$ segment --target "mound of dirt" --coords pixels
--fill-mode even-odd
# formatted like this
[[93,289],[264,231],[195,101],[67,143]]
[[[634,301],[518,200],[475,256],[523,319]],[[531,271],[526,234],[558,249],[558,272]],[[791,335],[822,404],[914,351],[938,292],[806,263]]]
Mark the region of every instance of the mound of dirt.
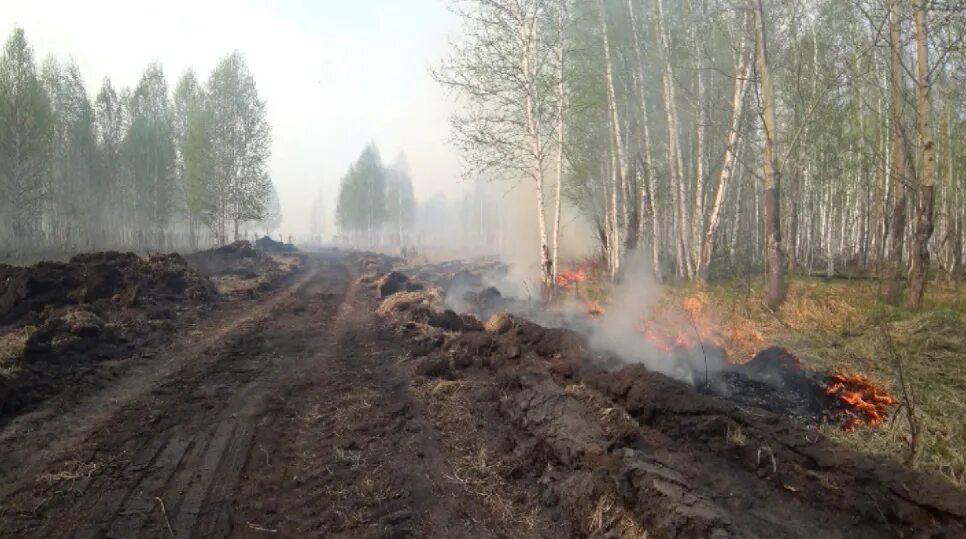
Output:
[[2,363],[4,399],[0,400],[0,418],[46,397],[65,384],[73,372],[99,360],[123,356],[145,342],[161,342],[173,326],[195,318],[211,304],[216,294],[211,282],[188,265],[184,258],[177,254],[155,255],[143,258],[132,253],[102,252],[76,255],[65,263],[43,262],[31,267],[0,266],[0,341],[7,343]]
[[353,251],[348,256],[349,260],[359,273],[368,277],[370,282],[375,281],[381,276],[404,264],[404,260],[401,258],[373,252],[367,252]]
[[375,281],[380,297],[385,298],[400,291],[405,291],[412,292],[425,289],[422,285],[411,281],[404,273],[396,271],[391,271]]
[[285,250],[273,249],[274,252],[266,252],[260,248],[255,248],[247,240],[240,240],[228,245],[209,250],[193,253],[186,256],[188,263],[202,274],[209,277],[220,294],[252,294],[257,291],[264,291],[272,288],[281,278],[296,270],[302,264],[296,250]]
[[45,309],[70,305],[93,304],[96,311],[110,310],[113,304],[123,307],[156,304],[177,299],[207,300],[214,292],[210,283],[189,267],[184,258],[177,254],[158,255],[142,258],[132,253],[105,252],[76,255],[65,263],[43,262],[31,267],[0,266],[0,324],[22,325],[41,321],[41,314]]
[[245,278],[254,278],[267,273],[278,272],[279,266],[276,261],[266,254],[255,249],[248,241],[241,240],[231,244],[213,249],[190,254],[185,257],[189,264],[202,274],[211,277],[234,275]]
[[277,241],[268,236],[264,236],[256,240],[255,247],[261,250],[269,252],[288,253],[297,252],[298,250],[293,244]]
[[[760,403],[729,400],[637,365],[623,365],[616,358],[593,351],[582,336],[567,330],[545,328],[520,317],[497,313],[480,329],[446,330],[418,321],[426,310],[440,309],[436,298],[402,292],[383,301],[380,307],[389,330],[407,337],[416,392],[431,411],[451,462],[479,463],[461,470],[460,482],[488,487],[481,504],[496,499],[535,518],[568,525],[570,536],[749,537],[907,536],[950,537],[966,535],[966,494],[941,478],[924,474],[882,458],[860,454],[837,445],[794,418],[794,407],[775,407],[776,414]],[[767,385],[769,400],[783,393],[812,392],[814,380],[786,358],[781,349],[771,349],[733,374],[748,382]],[[771,378],[781,373],[785,386],[775,385]]]
[[474,325],[479,326],[479,321],[472,318],[465,319],[450,309],[441,309],[438,295],[434,291],[421,290],[397,292],[384,299],[376,310],[379,315],[393,315],[396,319],[423,324],[448,331],[461,331]]

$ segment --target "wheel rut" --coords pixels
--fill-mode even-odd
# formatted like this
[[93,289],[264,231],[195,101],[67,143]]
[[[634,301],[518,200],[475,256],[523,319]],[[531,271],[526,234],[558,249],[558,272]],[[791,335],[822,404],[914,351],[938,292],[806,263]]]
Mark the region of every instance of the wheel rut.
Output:
[[247,317],[218,339],[190,352],[182,367],[114,410],[103,427],[94,431],[73,448],[45,461],[24,463],[36,469],[47,469],[26,486],[5,496],[0,513],[0,536],[23,537],[206,537],[231,535],[236,494],[261,420],[264,426],[266,406],[274,395],[284,391],[329,340],[332,321],[346,299],[351,274],[340,257],[331,255],[312,261],[306,277],[263,310]]

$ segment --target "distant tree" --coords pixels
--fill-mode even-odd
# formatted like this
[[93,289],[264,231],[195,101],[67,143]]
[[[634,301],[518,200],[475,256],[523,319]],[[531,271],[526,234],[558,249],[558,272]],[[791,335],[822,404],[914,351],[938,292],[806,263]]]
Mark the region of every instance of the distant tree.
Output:
[[138,244],[165,248],[165,231],[174,212],[175,204],[175,153],[171,112],[166,81],[161,65],[154,63],[149,65],[127,103],[131,123],[124,144],[125,161],[135,196],[134,203],[139,232]]
[[270,235],[280,227],[283,217],[280,203],[274,182],[271,182],[269,191],[265,201],[265,209],[262,217],[258,222],[259,227],[264,229],[266,235]]
[[93,108],[90,102],[78,67],[73,61],[61,66],[53,57],[44,62],[42,77],[52,104],[53,120],[53,136],[51,148],[48,187],[48,223],[50,239],[64,249],[90,249],[103,237],[102,202],[107,194],[104,184],[97,174],[96,160],[97,152]]
[[95,134],[98,154],[96,170],[105,194],[102,199],[104,203],[102,221],[107,225],[105,240],[124,243],[124,229],[122,225],[128,221],[125,212],[127,199],[133,195],[126,190],[127,185],[122,181],[122,145],[128,125],[128,120],[122,99],[115,90],[109,78],[105,78],[94,102]]
[[325,225],[325,198],[321,189],[317,194],[313,201],[310,212],[310,217],[309,232],[310,242],[317,244],[321,244]]
[[358,237],[361,233],[365,233],[365,244],[371,247],[374,243],[376,234],[387,219],[387,172],[383,165],[378,149],[374,144],[369,143],[341,181],[336,214],[337,224],[342,232]]
[[388,218],[388,223],[392,228],[395,235],[395,243],[400,246],[404,245],[406,234],[413,226],[415,215],[415,197],[408,163],[404,155],[400,154],[392,166],[387,172],[386,211]]
[[203,220],[203,215],[209,200],[208,196],[212,170],[212,152],[210,126],[210,113],[206,106],[204,91],[192,70],[188,69],[179,80],[174,93],[173,102],[173,127],[177,158],[177,173],[179,192],[189,227],[189,245],[192,250],[197,249],[197,227]]
[[271,140],[271,129],[266,117],[265,102],[259,99],[255,82],[241,53],[236,51],[221,60],[212,73],[208,83],[207,101],[210,119],[213,165],[212,193],[206,220],[221,242],[226,242],[230,225],[233,229],[235,239],[239,237],[239,226],[246,221],[257,221],[263,218],[271,185],[267,171]]
[[49,99],[37,75],[32,52],[21,28],[17,28],[7,42],[0,58],[0,228],[0,240],[7,237],[15,249],[36,240],[41,229],[41,219],[46,192],[44,182],[49,164],[48,153],[52,123]]

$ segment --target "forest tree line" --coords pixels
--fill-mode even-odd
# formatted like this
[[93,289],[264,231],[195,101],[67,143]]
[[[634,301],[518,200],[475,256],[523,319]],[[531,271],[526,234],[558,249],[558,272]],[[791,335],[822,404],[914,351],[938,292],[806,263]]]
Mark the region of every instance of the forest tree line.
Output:
[[764,270],[768,277],[768,304],[776,307],[783,300],[785,271],[880,275],[886,300],[920,306],[928,270],[952,278],[962,277],[966,210],[966,94],[966,7],[958,2],[907,0],[454,0],[450,5],[463,22],[463,34],[434,74],[453,93],[459,110],[453,117],[453,137],[474,174],[531,179],[537,188],[535,207],[541,236],[539,257],[547,287],[555,281],[562,200],[574,205],[595,228],[602,253],[613,276],[618,276],[629,251],[646,252],[654,275],[664,279],[700,279]]
[[387,245],[402,246],[412,242],[411,231],[415,220],[416,204],[409,168],[404,156],[400,155],[392,166],[384,166],[379,150],[375,144],[368,144],[340,181],[339,190],[336,206],[336,222],[339,232],[338,241],[368,247]]
[[134,88],[116,89],[108,77],[91,99],[77,64],[48,57],[38,66],[23,30],[18,27],[8,39],[0,59],[0,257],[34,253],[58,253],[107,248],[124,249],[148,249],[197,248],[200,244],[223,243],[239,237],[247,226],[276,227],[281,217],[277,197],[267,172],[271,135],[265,108],[243,55],[236,51],[220,60],[205,83],[189,68],[170,92],[162,65],[151,62]]

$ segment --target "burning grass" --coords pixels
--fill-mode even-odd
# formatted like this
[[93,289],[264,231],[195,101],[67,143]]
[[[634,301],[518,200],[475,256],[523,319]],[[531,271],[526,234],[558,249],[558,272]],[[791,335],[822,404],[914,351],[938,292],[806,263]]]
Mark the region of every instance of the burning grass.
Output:
[[[757,333],[764,342],[781,344],[796,354],[807,367],[839,374],[844,384],[829,391],[854,402],[855,414],[843,416],[843,424],[822,426],[823,433],[853,448],[905,460],[909,452],[910,428],[904,418],[907,408],[901,401],[890,418],[882,415],[890,395],[903,399],[893,356],[883,334],[887,332],[901,359],[920,425],[919,446],[913,465],[941,473],[959,485],[966,485],[966,363],[966,294],[963,290],[931,282],[923,310],[918,312],[881,304],[876,281],[835,281],[796,277],[789,279],[787,300],[777,313],[771,313],[760,304],[764,294],[762,281],[733,281],[702,287],[695,285],[668,288],[662,301],[672,303],[697,293],[707,299],[706,308],[723,323],[723,331],[739,344],[724,343],[731,358],[743,339]],[[860,420],[877,428],[860,427]]]
[[[660,350],[695,344],[698,338],[723,350],[731,363],[743,363],[768,344],[784,346],[801,359],[805,367],[840,375],[843,386],[831,385],[829,391],[848,401],[841,423],[820,427],[824,434],[858,450],[907,460],[912,432],[904,416],[908,409],[902,401],[892,406],[893,395],[903,400],[893,354],[883,337],[886,332],[902,362],[920,426],[919,447],[912,465],[937,472],[959,485],[966,485],[966,330],[966,290],[950,284],[931,282],[921,312],[882,304],[877,280],[827,280],[819,278],[789,277],[786,301],[776,313],[763,307],[764,285],[762,279],[738,279],[705,285],[694,283],[668,286],[641,327],[646,339]],[[585,309],[591,317],[607,308],[608,292],[605,275],[581,263],[585,278],[579,282],[578,294],[596,307]],[[891,407],[895,411],[889,418],[883,413]]]

